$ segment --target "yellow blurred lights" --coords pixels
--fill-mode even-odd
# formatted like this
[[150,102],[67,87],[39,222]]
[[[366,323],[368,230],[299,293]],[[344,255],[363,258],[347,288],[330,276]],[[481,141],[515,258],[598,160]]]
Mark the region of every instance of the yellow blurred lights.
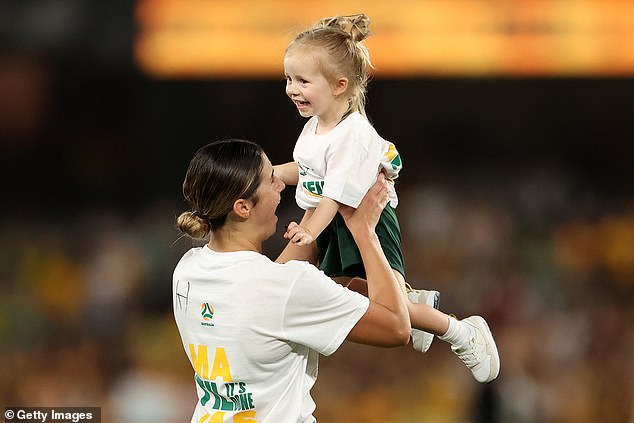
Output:
[[378,77],[408,77],[424,75],[468,76],[473,75],[634,75],[634,2],[621,0],[404,0],[388,2],[338,1],[331,0],[296,2],[281,0],[138,0],[136,7],[138,33],[135,43],[135,55],[138,66],[148,75],[161,78],[265,78],[282,76],[282,56],[287,44],[297,33],[321,17],[364,12],[371,18],[373,35],[367,40]]

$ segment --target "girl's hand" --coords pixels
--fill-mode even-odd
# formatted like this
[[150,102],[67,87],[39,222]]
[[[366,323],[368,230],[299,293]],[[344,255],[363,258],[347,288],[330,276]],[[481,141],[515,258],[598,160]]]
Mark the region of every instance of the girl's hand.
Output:
[[287,227],[284,236],[284,238],[288,239],[295,244],[299,246],[303,246],[311,243],[315,240],[309,230],[299,225],[295,222],[291,222]]

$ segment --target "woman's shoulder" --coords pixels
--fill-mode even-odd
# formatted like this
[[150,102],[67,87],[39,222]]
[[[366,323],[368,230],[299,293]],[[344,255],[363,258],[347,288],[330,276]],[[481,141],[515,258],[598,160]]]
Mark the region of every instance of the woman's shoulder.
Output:
[[281,275],[285,275],[284,278],[293,283],[300,279],[309,283],[316,283],[320,286],[322,281],[327,283],[332,282],[332,279],[327,276],[319,269],[311,263],[304,261],[291,260],[285,263],[277,263],[273,262],[278,268],[277,272]]
[[251,251],[225,252],[217,252],[205,247],[196,247],[186,251],[176,266],[175,273],[207,272],[213,271],[222,273],[229,272],[235,274],[242,274],[246,272],[262,279],[268,279],[280,281],[284,280],[290,283],[295,280],[302,274],[315,271],[319,272],[316,267],[307,262],[294,260],[283,263],[277,263],[265,255]]
[[198,246],[200,247],[195,247],[191,248],[184,253],[181,257],[177,264],[177,267],[181,266],[191,260],[198,254],[200,254],[202,247]]
[[296,260],[291,260],[284,263],[279,263],[271,261],[272,264],[277,270],[295,274],[299,274],[307,272],[319,271],[316,267],[308,262]]

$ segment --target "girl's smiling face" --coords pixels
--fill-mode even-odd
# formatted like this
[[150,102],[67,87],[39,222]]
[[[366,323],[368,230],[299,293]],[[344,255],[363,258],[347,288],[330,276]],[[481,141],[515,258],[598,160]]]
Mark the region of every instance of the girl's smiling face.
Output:
[[284,66],[286,78],[286,93],[296,106],[301,116],[306,117],[316,116],[323,117],[331,113],[337,108],[338,104],[333,86],[319,70],[318,63],[314,50],[308,49],[294,49],[286,54],[284,61]]

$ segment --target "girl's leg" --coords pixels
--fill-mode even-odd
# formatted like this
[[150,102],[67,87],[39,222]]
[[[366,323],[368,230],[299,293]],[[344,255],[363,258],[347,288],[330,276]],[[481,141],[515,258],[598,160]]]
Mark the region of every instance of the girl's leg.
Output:
[[[429,347],[430,341],[424,337],[436,335],[440,339],[451,344],[452,351],[462,360],[472,373],[475,379],[480,382],[489,382],[497,378],[500,368],[499,356],[494,339],[486,321],[481,316],[473,316],[460,320],[446,314],[427,304],[414,303],[408,301],[408,309],[412,326],[412,336],[414,343],[425,344]],[[349,281],[348,286],[362,288],[365,281],[359,278],[355,278]],[[399,272],[394,271],[402,287],[406,296],[405,280]]]
[[[433,341],[435,335],[440,336],[446,333],[448,326],[448,316],[431,306],[438,303],[434,301],[435,291],[414,291],[416,295],[415,301],[408,293],[405,280],[400,272],[393,270],[394,274],[402,288],[404,294],[408,300],[407,304],[412,326],[412,346],[416,350],[424,353],[429,349]],[[333,280],[355,291],[367,296],[367,284],[365,279],[360,278],[334,277]],[[428,303],[427,299],[431,299]]]
[[332,279],[336,282],[350,289],[367,297],[368,295],[367,283],[365,279],[360,278],[356,277],[357,278],[352,278],[344,276],[339,277],[333,277]]
[[[412,328],[431,333],[438,336],[444,335],[449,327],[448,321],[449,317],[448,315],[424,303],[419,304],[407,301]],[[405,281],[400,272],[394,270],[394,274],[399,281],[403,289],[406,295]]]

